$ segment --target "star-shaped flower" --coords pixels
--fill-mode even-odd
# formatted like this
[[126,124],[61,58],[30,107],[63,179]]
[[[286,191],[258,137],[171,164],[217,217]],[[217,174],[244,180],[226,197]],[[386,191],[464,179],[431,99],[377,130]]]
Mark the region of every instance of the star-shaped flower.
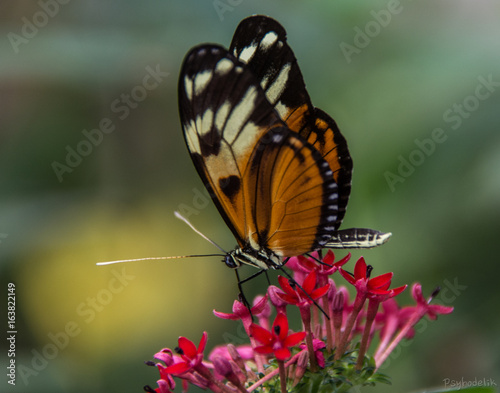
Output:
[[289,333],[288,328],[288,321],[286,317],[283,313],[279,313],[274,321],[271,332],[256,324],[250,325],[250,330],[253,337],[261,345],[254,348],[254,352],[261,354],[269,354],[273,353],[276,358],[281,361],[288,359],[291,355],[290,348],[302,342],[307,332]]
[[181,336],[178,340],[178,346],[176,350],[180,357],[180,361],[174,364],[169,366],[161,371],[165,374],[171,374],[178,375],[183,374],[191,370],[200,364],[203,358],[203,352],[205,348],[207,340],[207,333],[203,331],[203,335],[197,348],[194,343],[186,338]]

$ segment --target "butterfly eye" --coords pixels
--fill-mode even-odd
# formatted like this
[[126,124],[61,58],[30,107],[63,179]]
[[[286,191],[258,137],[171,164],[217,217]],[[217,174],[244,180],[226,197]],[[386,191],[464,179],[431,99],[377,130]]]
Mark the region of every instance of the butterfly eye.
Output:
[[223,260],[224,263],[230,268],[234,269],[239,267],[240,265],[236,260],[234,256],[230,254],[227,254]]

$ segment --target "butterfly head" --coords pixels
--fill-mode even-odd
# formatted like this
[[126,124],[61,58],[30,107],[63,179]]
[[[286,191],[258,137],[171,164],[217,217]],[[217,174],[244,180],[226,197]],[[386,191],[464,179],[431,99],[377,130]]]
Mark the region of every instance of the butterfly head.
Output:
[[235,256],[234,251],[225,255],[224,259],[221,261],[223,262],[230,268],[235,269],[242,265],[241,264]]

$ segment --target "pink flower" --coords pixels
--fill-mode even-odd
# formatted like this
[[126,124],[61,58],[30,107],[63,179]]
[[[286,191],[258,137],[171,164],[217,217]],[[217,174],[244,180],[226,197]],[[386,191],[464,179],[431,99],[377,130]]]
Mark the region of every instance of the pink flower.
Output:
[[288,322],[286,316],[279,312],[273,324],[272,331],[269,331],[256,324],[252,324],[250,327],[251,334],[256,341],[263,345],[261,345],[254,348],[254,352],[261,354],[269,354],[274,353],[275,358],[281,361],[288,359],[291,355],[289,348],[298,345],[304,338],[307,333],[303,332],[293,333],[289,334],[288,329]]
[[412,297],[416,300],[417,304],[416,306],[419,310],[422,316],[427,314],[431,320],[435,320],[438,314],[448,314],[452,312],[454,308],[440,305],[431,305],[430,303],[433,297],[432,295],[428,300],[423,297],[421,283],[415,283],[412,288]]
[[269,304],[267,302],[267,295],[261,297],[251,309],[250,312],[244,303],[237,300],[234,301],[232,309],[233,313],[226,313],[220,312],[213,310],[214,315],[220,318],[224,319],[237,320],[241,320],[247,333],[249,327],[252,322],[252,315],[258,315],[263,312],[267,313],[269,308]]

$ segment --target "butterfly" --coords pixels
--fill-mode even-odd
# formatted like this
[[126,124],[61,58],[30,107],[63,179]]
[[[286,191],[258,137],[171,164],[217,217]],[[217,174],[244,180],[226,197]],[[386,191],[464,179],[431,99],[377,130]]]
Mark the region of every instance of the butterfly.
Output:
[[191,49],[185,57],[179,77],[178,92],[180,119],[186,144],[196,169],[223,219],[237,240],[237,247],[225,255],[224,262],[228,267],[237,268],[243,264],[254,266],[262,270],[281,268],[289,258],[325,248],[371,248],[385,243],[392,234],[374,230],[355,228],[339,230],[346,210],[351,188],[352,162],[346,142],[335,122],[328,114],[312,105],[297,61],[286,39],[286,30],[275,20],[267,16],[255,15],[241,21],[235,32],[229,50],[217,44],[202,44]]

